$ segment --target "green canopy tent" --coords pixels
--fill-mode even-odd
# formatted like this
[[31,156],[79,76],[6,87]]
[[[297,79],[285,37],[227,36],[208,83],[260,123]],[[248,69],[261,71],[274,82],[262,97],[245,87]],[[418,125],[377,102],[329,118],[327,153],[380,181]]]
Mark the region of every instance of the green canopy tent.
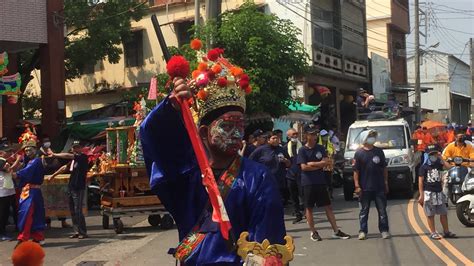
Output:
[[289,110],[289,114],[280,117],[279,119],[284,121],[295,122],[305,123],[317,120],[320,114],[320,106],[315,106],[302,103],[294,102],[292,102],[287,104]]

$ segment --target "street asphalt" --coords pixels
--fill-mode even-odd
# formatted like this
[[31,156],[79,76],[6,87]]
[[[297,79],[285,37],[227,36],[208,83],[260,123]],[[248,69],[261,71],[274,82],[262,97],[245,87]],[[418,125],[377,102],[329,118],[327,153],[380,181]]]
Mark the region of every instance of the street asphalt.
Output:
[[[357,240],[358,228],[358,205],[356,201],[344,202],[341,189],[336,189],[333,204],[339,228],[353,237],[348,240],[331,239],[332,231],[323,211],[316,209],[314,214],[317,228],[324,241],[313,243],[305,221],[292,225],[292,215],[285,215],[287,233],[294,238],[296,248],[292,265],[454,265],[474,265],[474,228],[466,228],[457,220],[454,207],[450,205],[449,222],[451,231],[458,235],[457,239],[437,241],[430,240],[426,234],[427,229],[423,214],[414,200],[393,197],[388,202],[388,213],[392,238],[385,240],[381,238],[377,228],[377,213],[375,207],[372,207],[369,220],[369,238],[364,241]],[[72,230],[60,228],[60,222],[53,221],[52,228],[46,232],[46,242],[44,246],[46,253],[45,265],[175,265],[173,258],[167,254],[168,249],[175,246],[178,242],[176,229],[164,231],[149,225],[145,216],[122,218],[126,228],[123,234],[117,235],[112,228],[107,230],[102,229],[102,219],[97,211],[91,211],[86,219],[90,238],[81,240],[67,238]],[[0,242],[0,265],[10,265],[10,258],[15,242]],[[437,227],[441,229],[437,219]],[[288,209],[287,214],[292,212]]]

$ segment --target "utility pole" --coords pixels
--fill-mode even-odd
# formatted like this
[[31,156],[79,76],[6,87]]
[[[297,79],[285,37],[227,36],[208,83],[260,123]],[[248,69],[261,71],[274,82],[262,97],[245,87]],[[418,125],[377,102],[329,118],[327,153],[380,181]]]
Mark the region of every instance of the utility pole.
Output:
[[414,0],[415,10],[414,8],[415,16],[415,59],[414,57],[415,70],[415,119],[418,125],[421,121],[421,100],[420,77],[420,47],[419,38],[420,33],[419,8],[419,0]]
[[474,38],[470,38],[470,62],[471,80],[471,110],[470,119],[472,120],[474,117],[474,99],[473,101],[474,93]]
[[195,20],[194,22],[195,26],[199,26],[200,12],[200,0],[195,0],[195,16],[194,20]]

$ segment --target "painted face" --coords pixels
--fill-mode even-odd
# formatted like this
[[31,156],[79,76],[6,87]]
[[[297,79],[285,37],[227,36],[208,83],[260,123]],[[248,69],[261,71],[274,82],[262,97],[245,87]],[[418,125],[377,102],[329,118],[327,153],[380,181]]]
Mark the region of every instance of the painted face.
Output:
[[30,147],[26,147],[24,151],[25,151],[25,155],[31,158],[33,158],[36,154],[36,148]]
[[211,147],[216,149],[219,151],[229,155],[235,155],[241,148],[242,144],[242,140],[244,133],[244,121],[243,114],[239,112],[228,112],[219,117],[217,120],[213,121],[209,127],[209,143]]

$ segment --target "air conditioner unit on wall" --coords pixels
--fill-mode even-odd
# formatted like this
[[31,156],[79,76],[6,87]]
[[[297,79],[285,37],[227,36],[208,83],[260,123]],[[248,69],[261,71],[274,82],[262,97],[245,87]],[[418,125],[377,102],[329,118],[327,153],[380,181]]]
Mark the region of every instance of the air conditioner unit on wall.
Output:
[[324,65],[324,55],[323,53],[319,51],[315,51],[314,55],[314,59],[313,61],[317,64]]
[[331,67],[334,69],[341,70],[342,68],[342,61],[341,59],[336,57],[332,57],[331,63]]
[[351,62],[347,61],[344,64],[344,69],[346,73],[352,73],[353,71],[353,64]]

